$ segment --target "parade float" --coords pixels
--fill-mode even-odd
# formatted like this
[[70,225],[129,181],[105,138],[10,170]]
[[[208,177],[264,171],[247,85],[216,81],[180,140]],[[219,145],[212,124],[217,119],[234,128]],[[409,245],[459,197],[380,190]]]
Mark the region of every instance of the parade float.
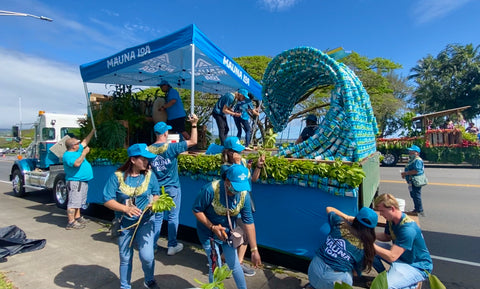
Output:
[[[87,85],[93,83],[140,86],[155,86],[163,80],[169,81],[174,88],[192,89],[192,100],[191,113],[195,112],[195,90],[219,95],[244,87],[258,99],[263,99],[264,111],[276,132],[284,129],[298,99],[310,89],[320,85],[331,85],[330,107],[314,136],[301,144],[283,146],[268,152],[265,168],[259,181],[252,186],[252,195],[256,210],[254,214],[258,244],[271,252],[277,252],[309,260],[328,233],[329,229],[325,208],[331,205],[350,215],[355,215],[363,206],[370,206],[379,186],[379,155],[376,151],[375,137],[377,126],[368,95],[359,80],[349,68],[316,48],[301,47],[288,50],[273,58],[264,74],[261,86],[237,64],[217,47],[193,24],[168,36],[124,50],[111,56],[79,66],[89,104],[92,97]],[[201,150],[184,154],[179,157],[180,182],[182,186],[181,225],[195,230],[196,220],[190,209],[200,188],[208,182],[219,177],[220,155],[207,156]],[[92,148],[89,157],[93,165],[95,178],[89,183],[88,202],[101,204],[103,188],[107,179],[126,158],[125,152],[116,150],[99,154]],[[260,152],[254,152],[244,155],[255,163]],[[153,122],[147,115],[145,124],[153,126]],[[90,105],[88,114],[92,115],[92,110]]]

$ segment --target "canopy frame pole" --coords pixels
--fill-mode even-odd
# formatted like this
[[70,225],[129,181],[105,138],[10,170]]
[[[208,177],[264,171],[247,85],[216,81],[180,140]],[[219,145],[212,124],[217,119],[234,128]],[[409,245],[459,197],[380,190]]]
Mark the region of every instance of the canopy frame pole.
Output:
[[191,60],[192,58],[191,65],[191,101],[190,114],[194,115],[194,100],[195,90],[194,92],[195,86],[195,46],[192,42],[191,47],[191,53],[192,51]]
[[87,104],[87,108],[88,114],[90,114],[91,121],[92,125],[92,129],[95,129],[95,138],[97,138],[97,134],[96,132],[94,119],[91,107],[90,97],[90,93],[88,92],[88,88],[86,83],[84,81],[84,89],[86,97]]

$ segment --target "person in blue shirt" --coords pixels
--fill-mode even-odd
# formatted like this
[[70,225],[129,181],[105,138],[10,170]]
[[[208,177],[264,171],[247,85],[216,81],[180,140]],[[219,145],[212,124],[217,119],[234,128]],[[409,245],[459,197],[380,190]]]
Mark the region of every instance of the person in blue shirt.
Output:
[[[153,202],[157,200],[160,190],[157,180],[149,168],[149,160],[157,156],[148,151],[146,144],[140,143],[131,146],[127,149],[128,159],[108,180],[103,190],[104,206],[114,211],[116,216],[120,221],[120,230],[118,240],[119,253],[120,259],[120,288],[125,289],[131,289],[131,284],[132,264],[134,248],[133,244],[137,244],[140,259],[144,273],[144,286],[147,288],[159,288],[154,278],[154,267],[155,263],[154,254],[154,215],[149,209]],[[138,222],[143,212],[143,216],[137,227],[127,228]]]
[[156,141],[148,147],[149,151],[157,156],[150,162],[151,168],[155,176],[159,183],[160,187],[164,187],[165,191],[173,200],[176,206],[169,211],[155,214],[155,233],[154,244],[157,248],[157,242],[160,235],[161,227],[163,222],[164,214],[168,222],[168,244],[167,255],[174,255],[184,249],[182,243],[177,242],[177,234],[179,223],[179,217],[181,205],[181,187],[178,174],[178,155],[185,151],[189,148],[197,144],[197,127],[198,117],[194,115],[188,118],[192,125],[191,137],[187,140],[176,143],[168,143],[168,136],[170,128],[172,127],[163,122],[158,122],[154,127],[154,132],[156,136]]
[[165,94],[166,92],[166,97],[165,104],[158,109],[161,110],[166,110],[167,114],[167,124],[171,126],[172,132],[181,134],[184,139],[188,140],[190,137],[185,128],[186,114],[182,101],[177,90],[175,90],[166,80],[162,80],[160,84],[158,85]]
[[315,255],[310,264],[308,270],[309,283],[303,288],[312,289],[334,288],[335,282],[341,282],[353,285],[353,270],[360,276],[363,270],[371,270],[375,254],[374,246],[375,238],[375,230],[378,220],[378,215],[371,208],[363,207],[355,217],[348,215],[333,207],[327,207],[326,209],[330,231],[324,243],[315,253]]
[[65,174],[65,179],[67,183],[68,197],[67,211],[68,223],[66,227],[67,230],[84,228],[88,220],[81,216],[81,208],[86,205],[88,189],[88,183],[93,177],[93,172],[91,164],[86,160],[86,156],[91,149],[87,146],[96,130],[92,129],[85,139],[81,141],[74,137],[66,140],[65,145],[67,149],[62,158]]
[[[219,249],[221,246],[225,259],[225,261],[232,272],[237,288],[242,289],[247,289],[245,278],[237,256],[237,250],[227,242],[230,231],[230,226],[227,214],[227,206],[233,228],[235,228],[237,218],[241,215],[248,238],[251,254],[251,261],[255,267],[261,266],[261,258],[257,247],[255,227],[251,207],[250,197],[248,193],[250,190],[250,185],[248,179],[248,169],[241,165],[235,164],[230,166],[220,180],[216,180],[202,187],[193,205],[193,213],[197,219],[197,232],[200,242],[206,253],[210,267],[212,268],[211,250],[215,250],[220,257]],[[209,271],[209,281],[213,282],[213,276],[211,268]],[[222,259],[218,258],[217,263],[217,267],[222,267]],[[212,248],[210,239],[213,238],[214,249]]]
[[242,132],[242,127],[245,132],[245,147],[249,148],[248,147],[250,143],[251,137],[250,115],[254,116],[258,116],[259,114],[258,110],[254,106],[253,101],[249,98],[248,93],[244,88],[239,91],[239,96],[238,101],[233,110],[235,112],[240,114],[240,116],[235,116],[234,119],[237,129],[237,137],[241,140]]
[[408,185],[409,191],[414,203],[414,210],[406,213],[414,216],[420,215],[421,217],[425,216],[422,202],[421,194],[422,186],[415,186],[412,181],[412,176],[416,176],[424,174],[424,164],[423,160],[419,157],[420,149],[417,145],[413,145],[407,149],[409,153],[409,160],[405,167],[404,172],[401,173],[401,177],[406,180]]
[[418,283],[428,278],[428,274],[424,271],[431,273],[433,269],[433,263],[421,231],[417,223],[399,209],[399,204],[395,197],[390,194],[383,194],[374,199],[374,206],[378,213],[385,218],[387,222],[384,232],[377,232],[376,237],[378,241],[375,245],[376,256],[374,262],[374,267],[379,274],[385,270],[382,259],[391,265],[387,273],[388,288],[417,288]]
[[[245,150],[245,146],[241,145],[239,138],[234,136],[228,136],[225,141],[224,149],[222,152],[222,164],[220,168],[220,174],[223,175],[230,166],[234,164],[239,164],[247,168],[249,172],[248,177],[250,183],[255,182],[259,179],[261,170],[265,163],[265,156],[263,153],[258,159],[252,174],[250,171],[252,164],[242,157],[241,153]],[[251,268],[244,264],[244,259],[248,244],[244,243],[237,248],[239,262],[243,271],[246,276],[253,276],[256,274],[255,270]],[[237,218],[237,225],[243,229],[244,225],[241,218]],[[252,191],[249,192],[252,202],[251,206],[252,208],[252,212],[255,212],[255,208],[253,202],[252,196],[251,195]],[[243,240],[247,240],[246,235],[245,235]],[[243,231],[246,232],[245,228]]]
[[235,100],[240,98],[240,95],[247,96],[248,92],[244,89],[240,89],[238,92],[232,93],[227,93],[220,97],[213,108],[212,115],[216,122],[218,129],[219,136],[220,142],[223,147],[225,139],[227,136],[229,131],[229,127],[227,121],[226,115],[228,114],[234,117],[240,117],[241,114],[233,111],[232,107]]

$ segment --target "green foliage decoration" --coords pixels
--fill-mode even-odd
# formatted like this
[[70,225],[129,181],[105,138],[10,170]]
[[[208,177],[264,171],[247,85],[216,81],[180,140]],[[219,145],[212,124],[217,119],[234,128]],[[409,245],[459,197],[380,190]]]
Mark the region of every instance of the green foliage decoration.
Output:
[[225,279],[232,275],[232,271],[229,269],[227,264],[225,264],[221,267],[216,267],[213,274],[213,282],[211,283],[204,283],[195,278],[194,280],[199,284],[200,284],[202,289],[224,289],[225,287],[224,283],[223,283]]

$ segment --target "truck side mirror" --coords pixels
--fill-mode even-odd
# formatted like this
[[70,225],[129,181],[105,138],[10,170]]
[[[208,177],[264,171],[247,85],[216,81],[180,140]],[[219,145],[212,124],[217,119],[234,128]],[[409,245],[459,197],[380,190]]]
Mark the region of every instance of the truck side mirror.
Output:
[[12,126],[12,134],[13,138],[18,138],[19,136],[19,127],[17,126]]

